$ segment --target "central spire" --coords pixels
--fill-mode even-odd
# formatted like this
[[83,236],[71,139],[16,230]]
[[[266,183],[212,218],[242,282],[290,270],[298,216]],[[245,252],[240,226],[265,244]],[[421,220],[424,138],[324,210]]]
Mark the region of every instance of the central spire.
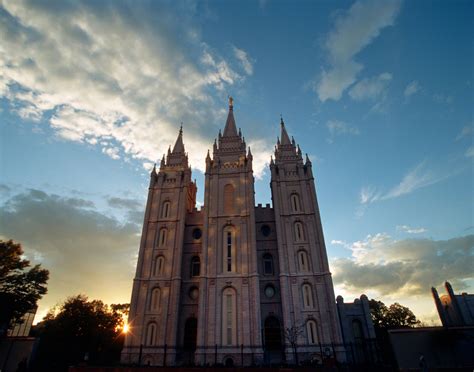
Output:
[[285,126],[282,116],[281,119],[281,123],[280,121],[281,129],[281,145],[290,145],[291,143],[287,132]]
[[229,111],[224,130],[223,137],[229,137],[238,136],[238,134],[237,130],[233,113],[233,98],[229,96]]

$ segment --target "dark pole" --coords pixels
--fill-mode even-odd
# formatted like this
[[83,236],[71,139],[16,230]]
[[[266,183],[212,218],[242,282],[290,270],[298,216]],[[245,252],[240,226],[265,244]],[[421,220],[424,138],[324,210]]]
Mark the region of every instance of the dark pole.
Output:
[[141,366],[142,357],[143,345],[144,344],[140,344],[139,354],[138,365]]
[[242,343],[241,345],[241,366],[245,365],[244,364],[243,359],[244,358],[243,353],[243,349],[244,347]]
[[217,344],[215,344],[215,361],[214,365],[217,365]]
[[165,344],[164,347],[164,355],[163,366],[166,366],[167,348],[167,344]]

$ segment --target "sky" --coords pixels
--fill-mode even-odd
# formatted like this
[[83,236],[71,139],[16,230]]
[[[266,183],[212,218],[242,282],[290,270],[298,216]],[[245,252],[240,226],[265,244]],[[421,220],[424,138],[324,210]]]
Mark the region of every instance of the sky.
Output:
[[0,0],[0,239],[13,239],[22,243],[27,259],[50,270],[48,294],[40,301],[36,321],[69,296],[81,293],[108,303],[129,303],[136,263],[150,170],[174,142],[182,122],[185,144],[198,186],[198,206],[202,205],[205,155],[225,122],[228,96],[234,97],[234,117],[254,155],[256,203],[271,203],[268,165],[279,131],[280,114],[289,132],[312,161],[326,244],[336,292],[349,302],[363,293],[389,304],[399,301],[429,325],[439,322],[430,292],[432,285],[444,294],[443,283],[450,280],[456,292],[474,292],[474,172],[473,65],[474,3],[470,1],[272,1],[46,1]]

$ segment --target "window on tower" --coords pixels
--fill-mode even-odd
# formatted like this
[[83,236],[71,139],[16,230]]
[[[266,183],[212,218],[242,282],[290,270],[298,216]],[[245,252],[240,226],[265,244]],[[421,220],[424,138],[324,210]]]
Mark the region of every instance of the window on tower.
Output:
[[264,275],[273,275],[274,272],[273,267],[273,258],[271,254],[268,253],[263,255],[263,263]]
[[153,288],[151,293],[150,300],[150,305],[149,307],[151,311],[158,311],[160,307],[161,293],[161,292],[160,288]]
[[305,272],[309,271],[309,261],[308,256],[306,251],[302,250],[298,251],[298,259],[300,271]]
[[194,256],[191,261],[191,277],[195,277],[200,275],[200,259],[198,256]]
[[223,291],[222,302],[222,329],[223,333],[222,342],[223,345],[235,345],[237,340],[236,333],[236,302],[235,289],[228,287]]
[[290,201],[291,209],[293,213],[297,213],[301,212],[301,207],[299,197],[299,195],[295,193],[292,193],[290,197]]
[[158,239],[158,247],[163,247],[166,245],[167,239],[167,229],[165,228],[161,228],[159,232]]
[[304,241],[304,233],[303,224],[300,222],[295,222],[294,226],[295,238],[296,241]]
[[168,218],[170,216],[171,202],[169,201],[165,201],[164,203],[163,201],[161,217],[164,218]]
[[155,263],[153,273],[155,276],[159,276],[163,274],[165,260],[163,256],[158,256],[157,258],[156,256]]
[[153,323],[149,323],[147,327],[146,338],[145,344],[148,346],[152,346],[155,344],[156,334],[157,328],[156,323],[152,322]]
[[224,229],[223,244],[223,272],[227,273],[236,271],[235,269],[236,265],[235,258],[236,253],[235,240],[235,235],[234,230],[232,226],[228,226]]
[[317,326],[315,321],[313,320],[309,320],[307,323],[307,332],[308,344],[315,344],[318,342],[317,331]]
[[234,209],[235,198],[234,197],[234,187],[232,184],[228,184],[224,186],[224,213],[227,214],[232,214],[235,212]]
[[303,303],[305,308],[313,308],[314,306],[312,289],[310,284],[303,284],[302,289],[303,299]]

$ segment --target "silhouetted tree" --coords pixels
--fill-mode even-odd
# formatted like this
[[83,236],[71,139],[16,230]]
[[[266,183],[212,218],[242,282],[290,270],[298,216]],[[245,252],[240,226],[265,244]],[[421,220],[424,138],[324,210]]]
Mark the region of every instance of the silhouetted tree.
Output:
[[119,361],[124,338],[122,331],[124,320],[124,313],[128,311],[128,304],[108,306],[101,301],[95,300],[89,301],[87,297],[83,295],[67,298],[64,304],[51,310],[36,328],[36,335],[40,337],[40,341],[35,368],[39,370],[58,371],[66,371],[68,366],[84,362],[87,355],[87,361],[93,364],[113,364]]
[[293,350],[294,357],[295,363],[297,366],[299,364],[297,350],[297,343],[300,336],[303,332],[304,328],[304,325],[299,324],[295,324],[290,327],[287,327],[283,329],[283,336],[285,340],[289,343]]
[[372,320],[376,329],[385,329],[408,328],[416,326],[420,324],[416,317],[410,309],[398,303],[395,303],[387,307],[383,302],[372,299],[369,302],[369,306],[371,313]]
[[41,265],[36,265],[30,268],[30,262],[21,256],[24,252],[20,244],[16,243],[11,240],[7,241],[0,240],[0,338],[6,335],[8,328],[13,324],[20,321],[24,314],[33,309],[35,309],[37,301],[47,292],[46,284],[49,278],[49,271],[41,268]]

